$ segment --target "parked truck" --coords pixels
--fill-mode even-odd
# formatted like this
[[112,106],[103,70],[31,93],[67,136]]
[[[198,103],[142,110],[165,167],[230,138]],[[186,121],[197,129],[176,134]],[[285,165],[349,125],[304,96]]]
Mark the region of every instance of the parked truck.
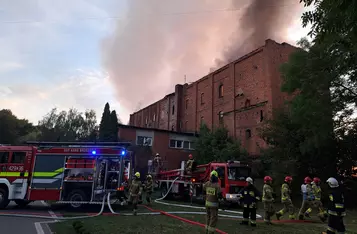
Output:
[[25,206],[33,201],[43,200],[69,204],[76,209],[84,204],[101,204],[104,196],[111,192],[120,198],[125,196],[125,190],[131,175],[130,173],[132,164],[131,153],[126,149],[131,143],[105,142],[28,142],[24,145],[20,146],[4,145],[0,145],[0,209],[6,208],[11,200],[20,206]]
[[193,172],[189,175],[185,173],[185,162],[181,162],[181,168],[179,169],[164,171],[159,171],[155,176],[157,185],[161,191],[162,197],[167,193],[172,195],[189,196],[197,198],[202,198],[203,194],[203,184],[208,181],[212,170],[217,170],[220,185],[224,202],[234,203],[238,203],[238,193],[243,187],[247,186],[246,178],[250,176],[251,172],[251,169],[248,164],[237,161],[229,161],[227,162],[212,162],[207,164],[195,166]]

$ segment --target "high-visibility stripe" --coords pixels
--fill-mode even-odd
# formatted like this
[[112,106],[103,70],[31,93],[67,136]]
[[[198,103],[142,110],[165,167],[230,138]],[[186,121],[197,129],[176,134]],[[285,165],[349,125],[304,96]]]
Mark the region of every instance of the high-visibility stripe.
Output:
[[[33,175],[35,177],[54,177],[64,172],[64,168],[60,168],[52,172],[34,172]],[[14,177],[28,177],[29,173],[27,172],[0,172],[0,176]],[[21,173],[24,173],[23,176],[21,176]]]

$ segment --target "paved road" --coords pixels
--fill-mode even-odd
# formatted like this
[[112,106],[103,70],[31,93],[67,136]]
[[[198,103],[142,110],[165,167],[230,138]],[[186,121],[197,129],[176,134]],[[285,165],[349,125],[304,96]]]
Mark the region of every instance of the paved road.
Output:
[[[35,225],[36,222],[43,222],[49,220],[38,218],[30,218],[2,216],[0,218],[0,223],[1,233],[28,234],[49,234],[51,233],[47,226],[48,225],[43,225],[37,224]],[[44,215],[49,216],[48,210],[48,206],[41,202],[33,202],[28,208],[20,209],[14,203],[10,203],[6,210],[1,210],[0,213],[13,214],[23,214],[40,215]]]

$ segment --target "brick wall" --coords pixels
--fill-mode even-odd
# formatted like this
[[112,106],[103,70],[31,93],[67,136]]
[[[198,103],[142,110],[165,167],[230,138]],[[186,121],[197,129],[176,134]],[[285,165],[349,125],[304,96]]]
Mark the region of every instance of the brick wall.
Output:
[[[223,123],[229,131],[230,135],[240,140],[249,153],[253,155],[260,155],[260,149],[266,147],[265,143],[259,136],[258,130],[264,120],[272,117],[273,110],[283,105],[284,101],[289,98],[287,94],[281,92],[280,88],[282,81],[279,69],[282,64],[288,61],[289,54],[298,49],[286,43],[280,44],[272,40],[268,39],[263,46],[227,65],[213,72],[191,84],[176,85],[175,92],[167,96],[158,102],[160,113],[158,128],[162,129],[186,132],[194,132],[199,130],[200,124],[203,120],[211,129]],[[136,123],[135,119],[142,118],[147,115],[149,106],[130,116],[131,122]],[[175,110],[172,109],[174,105]]]

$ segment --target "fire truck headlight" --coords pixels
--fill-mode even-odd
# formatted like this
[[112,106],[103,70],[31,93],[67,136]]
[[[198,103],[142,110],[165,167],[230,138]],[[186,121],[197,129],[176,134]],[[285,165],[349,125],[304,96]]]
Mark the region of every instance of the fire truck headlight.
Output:
[[126,153],[125,150],[122,150],[121,153],[122,156],[125,156]]
[[96,155],[96,151],[94,150],[90,153],[92,153],[92,155]]

